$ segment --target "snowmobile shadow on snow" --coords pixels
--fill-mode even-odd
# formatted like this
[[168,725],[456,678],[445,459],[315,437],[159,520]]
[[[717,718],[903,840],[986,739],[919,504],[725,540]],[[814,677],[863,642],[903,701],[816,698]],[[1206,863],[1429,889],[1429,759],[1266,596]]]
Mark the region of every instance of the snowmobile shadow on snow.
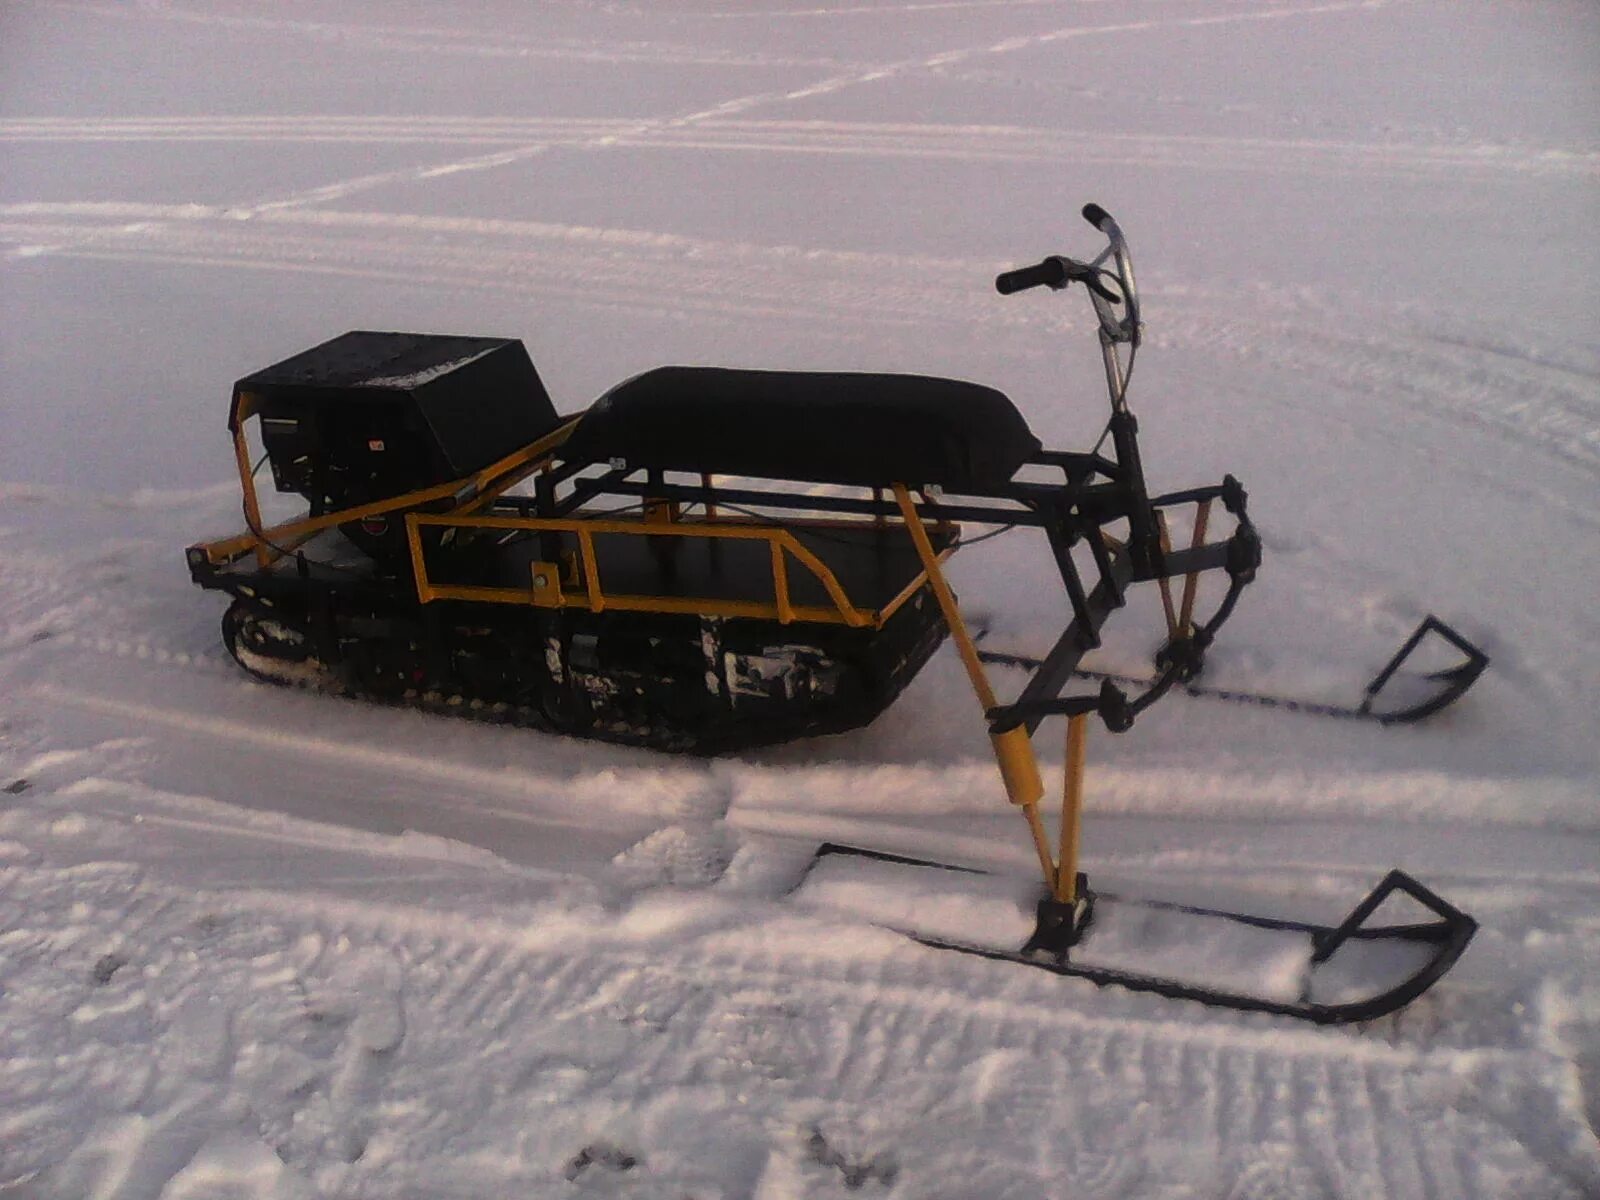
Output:
[[[1150,495],[1126,391],[1143,330],[1130,250],[1117,222],[1095,204],[1082,212],[1106,243],[1090,262],[1056,256],[997,277],[1000,293],[1083,284],[1095,312],[1111,413],[1099,442],[1086,453],[1045,449],[1007,396],[973,382],[916,376],[663,367],[618,384],[578,416],[558,415],[520,341],[354,331],[239,380],[228,417],[242,487],[246,532],[187,549],[193,582],[231,596],[223,638],[240,665],[260,678],[656,749],[712,755],[857,728],[874,721],[950,638],[976,696],[1006,796],[1024,817],[1043,880],[1024,887],[1024,931],[1002,945],[927,924],[931,913],[985,906],[923,885],[940,865],[826,846],[801,890],[877,897],[857,910],[933,945],[1213,1004],[1326,1020],[1360,1020],[1408,1002],[1442,976],[1472,937],[1473,921],[1403,873],[1393,872],[1339,924],[1327,926],[1093,894],[1077,866],[1089,717],[1120,733],[1172,690],[1193,686],[1209,647],[1255,576],[1262,550],[1238,479]],[[1000,702],[943,568],[971,528],[1040,530],[1060,579],[1069,620],[1043,658],[1006,660],[1028,672],[1014,700]],[[1355,714],[1391,722],[1421,717],[1460,696],[1488,659],[1432,617],[1370,687]],[[1166,632],[1150,679],[1104,678],[1088,691],[1066,690],[1130,589],[1147,582],[1159,589]],[[1427,695],[1397,710],[1377,702],[1407,657],[1432,632],[1468,656]],[[1045,721],[1066,718],[1066,771],[1056,845],[1039,810],[1045,791],[1032,738]],[[308,501],[305,517],[267,527],[254,482],[264,460],[277,490]],[[1422,923],[1368,926],[1375,908],[1398,891],[1430,914]],[[1211,949],[1147,963],[1141,932],[1173,944]],[[887,885],[834,878],[842,862],[889,867]],[[1227,581],[1210,614],[1197,614],[1198,582],[1207,574]],[[1216,976],[1217,962],[1248,962],[1264,948],[1275,967]],[[1187,513],[1190,544],[1176,548],[1169,527]],[[258,462],[246,429],[253,418],[263,453]],[[1355,981],[1335,977],[1359,959]]]

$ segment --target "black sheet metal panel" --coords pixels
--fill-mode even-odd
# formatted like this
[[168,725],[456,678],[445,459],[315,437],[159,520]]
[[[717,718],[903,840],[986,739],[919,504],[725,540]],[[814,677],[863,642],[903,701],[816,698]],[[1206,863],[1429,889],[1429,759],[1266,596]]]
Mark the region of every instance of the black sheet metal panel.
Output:
[[633,467],[868,486],[902,482],[977,494],[1001,488],[1041,445],[1011,401],[996,389],[958,380],[906,375],[788,372],[666,366],[641,374],[611,389],[586,414],[563,449],[564,457],[599,462],[621,459]]
[[398,420],[413,433],[427,435],[431,478],[417,478],[412,486],[421,487],[478,471],[551,431],[561,422],[524,346],[516,339],[354,330],[240,379],[235,386],[229,429],[235,428],[240,394],[259,396],[263,415],[290,415],[312,425],[299,436],[325,448],[325,431],[373,422],[389,427]]
[[[769,545],[765,540],[598,534],[592,534],[601,585],[607,595],[651,596],[773,603],[774,593]],[[855,606],[881,611],[922,573],[921,561],[902,527],[862,524],[861,528],[789,526],[796,540],[826,564]],[[548,542],[536,536],[507,539],[500,529],[483,538],[462,537],[460,530],[448,546],[441,545],[438,536],[424,536],[424,553],[430,581],[436,585],[529,589],[532,564],[549,554]],[[789,596],[794,605],[831,609],[835,604],[816,575],[790,555],[787,566]],[[551,535],[562,553],[577,552],[577,538],[570,533]],[[948,548],[954,535],[935,529],[929,533],[936,552]]]

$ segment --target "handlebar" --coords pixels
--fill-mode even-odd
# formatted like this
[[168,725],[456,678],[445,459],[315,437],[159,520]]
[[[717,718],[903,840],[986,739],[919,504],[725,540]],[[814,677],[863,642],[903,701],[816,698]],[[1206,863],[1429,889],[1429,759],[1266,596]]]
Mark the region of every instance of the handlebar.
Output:
[[1031,267],[1019,268],[1004,272],[996,277],[996,288],[999,293],[1007,295],[1043,285],[1056,289],[1066,286],[1069,276],[1066,261],[1059,257],[1052,256]]
[[1121,304],[1122,297],[1101,283],[1098,277],[1100,273],[1096,268],[1061,256],[1052,256],[1033,266],[1014,269],[996,276],[996,289],[1000,294],[1007,295],[1043,285],[1059,290],[1078,280],[1110,304]]
[[1055,254],[1036,264],[1003,272],[994,279],[997,291],[1004,296],[1043,285],[1059,291],[1075,281],[1085,284],[1096,318],[1113,414],[1126,414],[1126,389],[1142,334],[1142,320],[1131,255],[1123,233],[1114,218],[1097,203],[1084,205],[1080,215],[1107,239],[1105,247],[1088,263]]
[[[1088,290],[1103,336],[1109,345],[1127,346],[1128,362],[1119,368],[1123,382],[1141,338],[1141,317],[1131,258],[1125,237],[1114,218],[1098,204],[1090,203],[1083,207],[1080,215],[1108,240],[1105,248],[1090,262],[1081,262],[1062,256],[1052,256],[1034,265],[1003,272],[996,277],[996,290],[1004,296],[1043,285],[1059,291],[1074,281],[1082,282]],[[1112,391],[1120,392],[1120,383]]]
[[1110,236],[1113,230],[1107,226],[1115,227],[1115,222],[1105,210],[1097,204],[1090,203],[1085,205],[1081,212],[1084,219],[1098,230]]

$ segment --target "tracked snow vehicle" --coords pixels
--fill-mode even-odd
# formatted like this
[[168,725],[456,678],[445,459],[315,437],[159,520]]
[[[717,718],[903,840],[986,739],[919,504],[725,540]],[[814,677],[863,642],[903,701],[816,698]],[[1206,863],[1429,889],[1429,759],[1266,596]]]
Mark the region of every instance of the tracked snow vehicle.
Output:
[[[1338,1021],[1370,1016],[1409,1000],[1445,972],[1472,935],[1472,920],[1397,871],[1336,927],[1185,908],[1189,917],[1271,930],[1306,950],[1304,988],[1271,996],[1080,957],[1095,901],[1076,865],[1088,718],[1120,732],[1166,693],[1189,682],[1258,566],[1261,548],[1236,479],[1150,496],[1125,388],[1142,330],[1131,258],[1117,223],[1093,204],[1083,214],[1108,242],[1090,263],[1057,256],[997,278],[1000,293],[1082,283],[1096,310],[1111,412],[1101,443],[1088,453],[1044,449],[1008,397],[976,383],[912,376],[662,367],[619,384],[579,415],[558,415],[521,343],[497,339],[354,331],[238,381],[229,414],[248,530],[187,550],[193,581],[233,597],[222,624],[227,647],[246,670],[267,679],[671,750],[711,753],[860,727],[890,704],[948,635],[955,643],[982,710],[1006,794],[1023,815],[1044,876],[1033,933],[1012,947],[919,933],[929,943],[1218,1004]],[[968,525],[1041,529],[1061,579],[1067,622],[1047,656],[1017,664],[1029,672],[1015,699],[1001,703],[942,570]],[[1154,674],[1130,694],[1106,677],[1093,690],[1063,694],[1131,587],[1156,584],[1167,622]],[[1313,987],[1313,967],[1348,944],[1420,948],[1379,986]],[[1067,761],[1057,849],[1039,812],[1044,790],[1032,737],[1052,717],[1067,718]],[[840,863],[874,860],[904,897],[904,871],[943,868],[870,851],[826,846],[804,887],[837,886]],[[306,499],[307,515],[267,526],[246,424],[254,418],[276,490]],[[1431,921],[1367,929],[1365,920],[1396,891],[1430,911]],[[1483,667],[1479,661],[1440,679],[1429,704],[1449,703]],[[1213,612],[1197,618],[1198,580],[1209,572],[1227,580]],[[1192,508],[1190,545],[1174,549],[1167,516]],[[1108,897],[1102,907],[1127,914],[1139,902]],[[1422,631],[1368,692],[1382,688]]]
[[[244,490],[246,533],[188,550],[194,582],[234,596],[223,624],[226,645],[245,669],[269,680],[520,720],[558,731],[677,750],[715,752],[854,728],[870,721],[893,700],[953,628],[969,653],[939,566],[960,544],[962,522],[1042,528],[1058,564],[1072,623],[1015,704],[990,716],[998,744],[1013,745],[1053,702],[1131,585],[1189,579],[1159,679],[1134,698],[1104,687],[1090,704],[1121,728],[1195,666],[1254,571],[1260,550],[1235,480],[1153,499],[1146,490],[1134,418],[1123,401],[1116,348],[1136,337],[1138,318],[1131,282],[1125,303],[1099,268],[1074,267],[1100,308],[1114,397],[1108,455],[1045,450],[1007,396],[973,382],[912,376],[662,367],[617,385],[579,416],[559,416],[522,344],[512,340],[353,331],[238,381],[228,418]],[[1167,509],[1219,504],[1236,523],[1227,539],[1173,551],[1162,533]],[[254,418],[275,488],[309,503],[306,517],[265,528],[245,426]],[[1228,594],[1208,622],[1193,622],[1194,577],[1210,570],[1228,575]]]

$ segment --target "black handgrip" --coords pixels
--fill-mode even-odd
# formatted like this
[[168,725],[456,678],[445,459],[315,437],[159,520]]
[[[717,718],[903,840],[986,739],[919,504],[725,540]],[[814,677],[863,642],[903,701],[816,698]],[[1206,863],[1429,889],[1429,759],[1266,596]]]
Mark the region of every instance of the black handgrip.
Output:
[[1090,202],[1081,210],[1083,218],[1098,230],[1106,232],[1105,225],[1113,219],[1100,205]]
[[1007,295],[1038,286],[1045,285],[1055,288],[1063,287],[1068,279],[1067,265],[1058,257],[1050,257],[1036,265],[1004,272],[996,277],[996,288],[999,293]]

